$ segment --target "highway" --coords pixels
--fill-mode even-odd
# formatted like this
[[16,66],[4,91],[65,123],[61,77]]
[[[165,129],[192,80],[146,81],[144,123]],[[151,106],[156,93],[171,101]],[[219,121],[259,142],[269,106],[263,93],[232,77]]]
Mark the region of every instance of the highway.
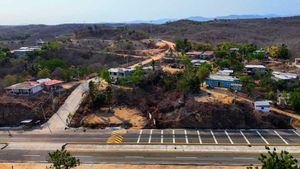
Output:
[[[256,150],[254,147],[264,146],[282,146],[284,149],[289,147],[300,153],[300,136],[298,131],[293,129],[263,129],[241,130],[212,130],[208,129],[204,130],[170,129],[161,130],[157,129],[145,129],[141,130],[89,130],[85,132],[78,130],[77,131],[69,130],[59,134],[37,134],[17,133],[10,134],[1,132],[0,137],[0,145],[8,144],[0,152],[0,162],[47,162],[47,152],[56,150],[62,145],[66,144],[68,149],[75,156],[81,159],[82,163],[118,163],[151,164],[200,164],[229,165],[240,165],[257,164],[258,152],[248,152],[244,150],[248,147],[251,151]],[[180,146],[196,146],[201,148],[198,150],[210,150],[208,151],[182,151],[178,151]],[[125,146],[131,146],[135,147],[142,146],[155,146],[159,148],[149,150],[139,149],[140,150],[121,148]],[[122,146],[117,149],[106,149],[100,146]],[[178,148],[166,150],[161,146],[171,145]],[[300,159],[300,154],[297,153],[293,155]],[[234,152],[228,150],[238,150]],[[262,148],[263,152],[265,152],[263,147]]]
[[167,129],[163,130],[155,129],[146,129],[142,130],[122,130],[110,131],[104,130],[83,132],[79,131],[75,132],[70,130],[60,134],[13,134],[10,136],[7,134],[0,134],[0,143],[21,142],[38,142],[61,143],[73,143],[96,144],[110,144],[141,145],[214,145],[245,145],[258,146],[271,145],[296,146],[300,146],[300,135],[298,131],[293,129],[263,129],[241,130],[203,130]]
[[[73,155],[81,160],[82,163],[115,163],[138,164],[182,164],[223,165],[243,165],[258,164],[258,159],[259,154],[248,154],[214,153],[188,152],[72,152]],[[0,151],[0,162],[38,162],[42,163],[47,162],[47,157],[48,151],[36,151],[14,150],[7,150],[3,151]],[[295,155],[295,157],[299,159],[300,155]]]

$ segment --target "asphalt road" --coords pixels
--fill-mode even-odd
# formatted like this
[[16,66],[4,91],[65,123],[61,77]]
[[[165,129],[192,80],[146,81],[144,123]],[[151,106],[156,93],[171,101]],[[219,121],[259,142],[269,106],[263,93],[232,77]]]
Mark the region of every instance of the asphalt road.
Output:
[[[71,154],[80,159],[82,163],[117,163],[140,164],[197,164],[222,165],[243,165],[258,164],[258,159],[259,154],[239,154],[217,153],[186,152],[73,152]],[[2,150],[0,153],[0,162],[41,162],[39,163],[47,162],[48,155],[48,151],[35,151],[13,150]],[[293,155],[299,159],[300,155]]]
[[60,134],[13,134],[10,136],[7,134],[0,134],[0,143],[23,142],[38,142],[61,143],[106,144],[111,144],[150,145],[198,145],[228,145],[232,146],[237,145],[250,145],[254,146],[269,145],[274,145],[293,146],[300,145],[300,136],[298,131],[294,130],[278,130],[280,129],[272,130],[273,129],[259,130],[254,129],[252,130],[190,130],[178,129],[174,130],[170,129],[163,130],[153,129],[147,129],[143,130],[134,130],[108,131],[102,130],[91,132],[74,132],[70,131]]

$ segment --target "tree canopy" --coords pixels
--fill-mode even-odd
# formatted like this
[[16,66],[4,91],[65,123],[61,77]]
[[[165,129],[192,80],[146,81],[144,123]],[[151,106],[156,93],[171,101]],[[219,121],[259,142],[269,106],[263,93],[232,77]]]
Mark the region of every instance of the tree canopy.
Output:
[[50,167],[50,169],[69,169],[74,168],[80,165],[80,160],[72,156],[65,148],[65,146],[62,146],[61,150],[57,150],[54,152],[49,152],[48,154],[49,158],[48,162],[53,164]]

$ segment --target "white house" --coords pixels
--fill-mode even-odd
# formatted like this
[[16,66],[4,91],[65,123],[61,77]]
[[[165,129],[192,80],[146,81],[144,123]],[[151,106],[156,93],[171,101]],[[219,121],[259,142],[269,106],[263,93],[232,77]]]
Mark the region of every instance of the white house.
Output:
[[133,73],[134,69],[130,68],[112,68],[110,69],[109,70],[109,74],[110,78],[114,80],[118,80],[120,78],[129,76]]
[[41,47],[39,46],[32,46],[30,47],[22,47],[18,49],[14,50],[11,51],[11,53],[18,57],[22,56],[28,53],[28,52],[32,52],[36,50],[41,50]]
[[282,80],[287,81],[294,80],[298,79],[298,75],[297,74],[289,73],[280,72],[274,71],[273,73],[272,71],[272,76],[273,74],[272,78],[277,81]]
[[300,68],[300,58],[295,58],[295,63],[294,63],[296,67]]
[[198,67],[202,64],[206,63],[208,61],[204,60],[196,59],[195,60],[191,60],[191,62],[193,65],[193,67]]
[[7,92],[13,95],[20,96],[28,96],[33,95],[43,90],[43,86],[37,82],[29,81],[25,81],[27,82],[20,83],[10,86],[6,88],[5,88]]
[[264,112],[268,113],[266,112],[270,112],[270,102],[272,101],[266,101],[268,100],[264,101],[258,101],[254,102],[254,104],[255,110]]
[[247,73],[250,74],[254,74],[259,72],[260,73],[265,73],[266,71],[266,67],[263,65],[246,65],[245,68]]
[[232,76],[234,72],[233,70],[229,70],[225,69],[226,70],[220,70],[215,74],[219,75],[228,76]]

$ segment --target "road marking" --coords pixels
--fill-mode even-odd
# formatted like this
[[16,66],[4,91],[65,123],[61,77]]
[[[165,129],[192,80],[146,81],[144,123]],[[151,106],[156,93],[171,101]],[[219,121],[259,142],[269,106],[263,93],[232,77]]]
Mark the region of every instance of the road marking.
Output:
[[142,156],[125,156],[125,158],[145,158]]
[[296,134],[296,135],[300,137],[300,134],[295,130],[292,131]]
[[184,130],[186,142],[186,144],[189,144],[187,133],[187,132],[188,131]]
[[175,130],[172,131],[173,135],[173,144],[175,144]]
[[242,131],[241,129],[240,132],[243,137],[249,146],[251,144]]
[[233,157],[233,159],[242,160],[255,160],[257,158],[245,157]]
[[226,134],[228,138],[231,143],[231,144],[235,144],[234,143],[228,133],[226,129],[225,131],[225,135]]
[[29,157],[40,157],[42,155],[24,155],[22,156]]
[[268,141],[264,138],[258,130],[256,130],[257,134],[262,138],[267,145],[269,145]]
[[201,143],[202,145],[202,141],[199,130],[197,130],[198,137],[200,145]]
[[199,157],[176,157],[176,158],[189,159],[195,159]]
[[148,143],[151,143],[152,134],[153,130],[151,128],[150,133]]
[[143,130],[140,130],[139,136],[137,142],[139,144],[141,137],[141,136],[143,132]]
[[93,156],[91,156],[74,156],[77,158],[89,158]]
[[163,143],[163,130],[161,130],[161,143]]
[[218,142],[212,130],[210,130],[211,133],[215,142],[215,144],[218,144]]
[[280,138],[284,143],[288,145],[289,144],[277,131],[273,130],[275,134],[279,137],[280,137]]

